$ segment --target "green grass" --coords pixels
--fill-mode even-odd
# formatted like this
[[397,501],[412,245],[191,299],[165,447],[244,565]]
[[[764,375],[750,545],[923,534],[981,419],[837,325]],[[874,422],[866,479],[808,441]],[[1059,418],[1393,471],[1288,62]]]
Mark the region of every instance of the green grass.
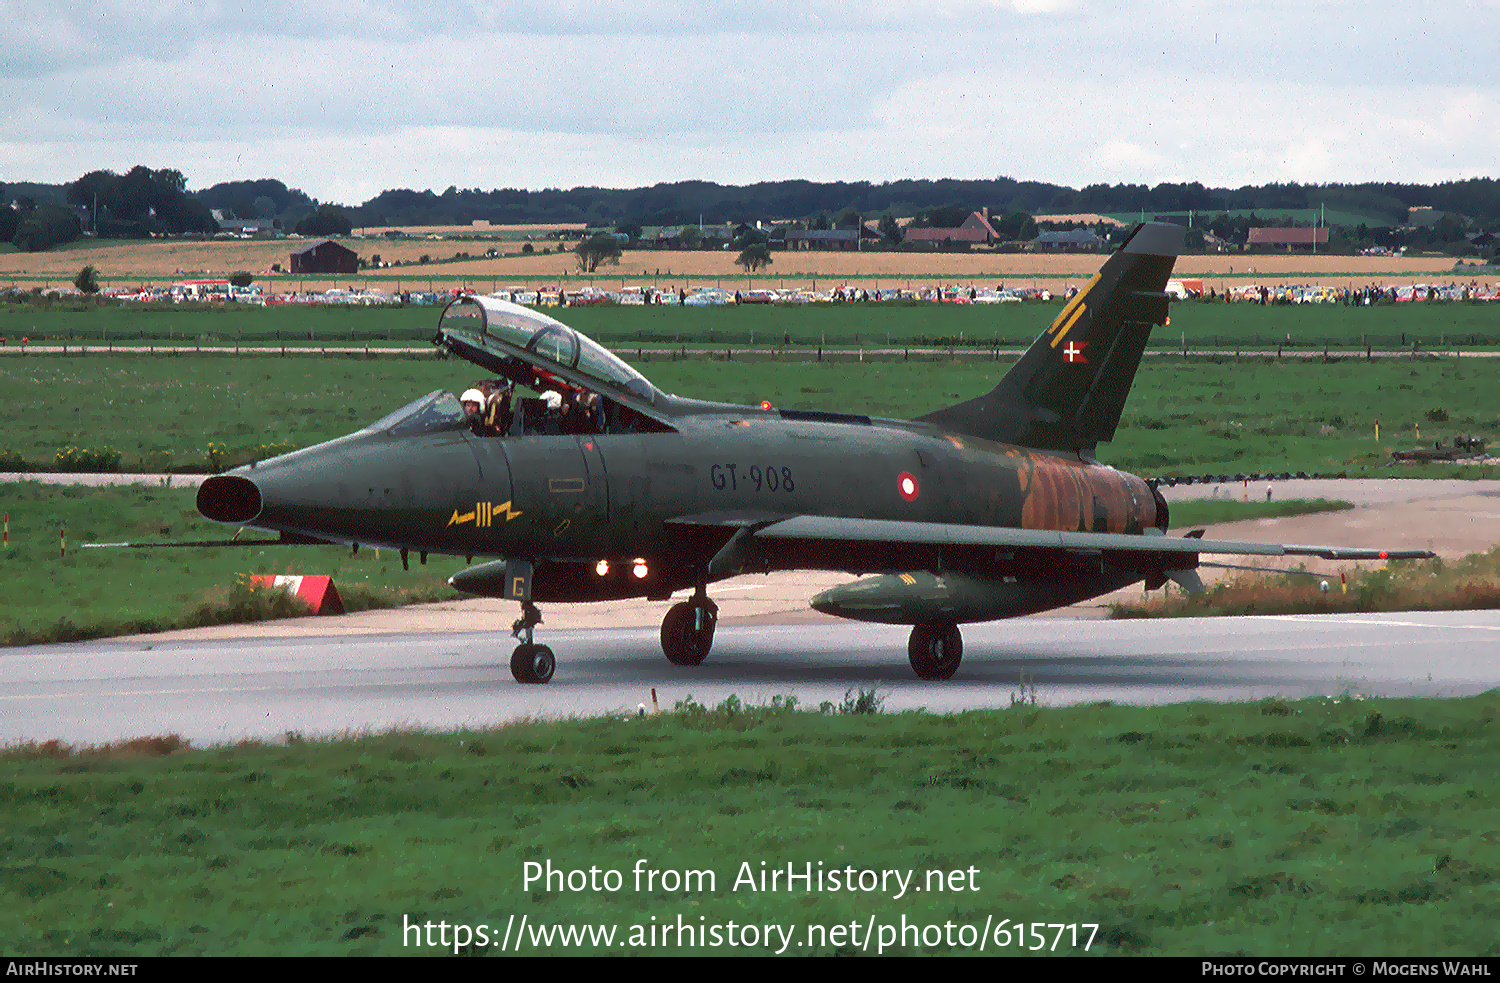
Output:
[[[102,488],[0,483],[0,509],[9,515],[9,548],[0,548],[0,580],[11,586],[0,609],[0,642],[13,645],[119,635],[296,614],[298,610],[234,590],[239,574],[331,574],[348,610],[457,597],[445,580],[462,565],[461,559],[433,555],[425,567],[412,560],[410,571],[403,571],[398,553],[363,549],[353,557],[347,548],[330,546],[276,546],[164,549],[82,549],[85,542],[155,541],[229,538],[232,530],[202,518],[196,511],[193,490],[142,487]],[[60,557],[61,534],[66,530],[67,554]]]
[[[626,306],[547,308],[546,312],[611,346],[721,345],[739,348],[790,345],[797,348],[947,345],[1016,347],[1029,344],[1061,310],[1062,300],[1018,304],[962,305],[907,302],[701,308]],[[119,305],[66,300],[40,303],[0,302],[0,332],[13,346],[20,337],[90,345],[111,343],[348,345],[425,344],[433,335],[441,308],[431,306],[395,308],[292,305],[264,307],[212,305]],[[1154,332],[1152,347],[1179,349],[1185,335],[1190,348],[1274,348],[1280,343],[1302,351],[1324,347],[1410,349],[1415,341],[1425,348],[1500,345],[1500,303],[1418,303],[1355,308],[1332,305],[1267,306],[1180,301],[1171,306],[1171,324]]]
[[[460,392],[483,374],[466,362],[421,356],[376,358],[325,356],[42,356],[0,360],[0,460],[51,469],[62,446],[118,450],[123,470],[205,469],[208,443],[226,445],[228,466],[346,434],[436,387]],[[1148,359],[1141,367],[1115,440],[1099,449],[1103,461],[1146,476],[1273,470],[1385,475],[1390,452],[1472,432],[1494,440],[1500,421],[1500,359],[1278,360],[1220,357]],[[754,405],[767,398],[775,405],[909,419],[990,390],[1009,365],[1008,360],[953,361],[937,356],[907,361],[772,361],[767,358],[678,358],[646,352],[637,364],[659,387],[680,395]],[[1493,468],[1430,464],[1399,469],[1402,476],[1492,476]],[[1427,422],[1434,409],[1448,415],[1443,424]]]
[[[1169,511],[1173,529],[1255,519],[1312,514],[1353,509],[1353,504],[1344,500],[1313,499],[1295,499],[1238,501],[1222,499],[1194,499],[1171,503]],[[1252,489],[1252,495],[1261,490],[1258,486]]]
[[[0,759],[0,935],[12,951],[54,955],[435,955],[451,950],[456,925],[485,926],[497,941],[513,915],[532,926],[614,926],[615,946],[532,948],[548,955],[586,952],[738,955],[748,950],[669,944],[645,949],[628,945],[633,926],[782,925],[794,930],[787,954],[853,953],[872,920],[876,926],[951,926],[887,953],[956,953],[978,950],[975,930],[1019,921],[1081,925],[1076,949],[1066,930],[1056,954],[1496,955],[1492,929],[1500,821],[1491,775],[1500,767],[1496,694],[1449,701],[1332,699],[1121,708],[1109,705],[946,714],[842,715],[739,703],[664,715],[522,724],[453,734],[403,733],[184,751],[171,737],[74,752],[55,744],[16,746]],[[756,892],[735,883],[742,869],[894,870],[934,889],[929,872],[960,889]],[[527,865],[620,875],[619,891],[525,881]],[[713,875],[683,888],[636,888],[633,870],[706,871]],[[447,923],[450,949],[412,945],[408,924]],[[858,926],[859,936],[808,941],[809,927]]]

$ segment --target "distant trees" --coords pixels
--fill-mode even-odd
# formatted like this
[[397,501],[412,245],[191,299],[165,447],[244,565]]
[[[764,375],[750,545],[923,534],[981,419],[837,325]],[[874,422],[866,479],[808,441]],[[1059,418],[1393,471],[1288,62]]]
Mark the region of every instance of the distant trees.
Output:
[[352,224],[342,208],[331,204],[324,204],[319,206],[315,212],[302,218],[295,226],[295,231],[298,235],[313,236],[349,235],[352,231]]
[[622,246],[618,238],[612,233],[599,233],[586,240],[579,242],[574,250],[578,268],[581,272],[593,274],[602,263],[618,264],[622,253]]
[[91,265],[85,265],[76,275],[73,281],[75,287],[85,294],[94,294],[99,292],[100,286],[96,268]]
[[4,185],[0,185],[0,241],[8,242],[13,240],[19,224],[19,216],[16,210],[8,206],[7,201],[8,196],[4,192]]
[[74,241],[82,236],[81,224],[71,209],[49,202],[45,202],[21,214],[12,242],[22,251],[31,252],[43,251],[55,245]]
[[768,244],[764,242],[755,242],[746,246],[740,253],[735,262],[749,273],[755,273],[770,265],[772,261],[772,257]]
[[903,241],[904,235],[894,216],[889,213],[884,213],[878,221],[878,230],[884,241],[890,245],[898,245]]
[[992,224],[998,233],[1012,240],[1023,241],[1031,241],[1037,237],[1038,232],[1036,223],[1031,215],[1021,211],[1012,211],[997,219],[992,219]]
[[914,228],[955,228],[962,226],[974,209],[958,204],[951,204],[918,212],[911,224]]
[[[195,193],[195,197],[203,202],[208,209],[231,210],[237,218],[284,219],[284,226],[291,227],[303,216],[315,211],[317,203],[300,190],[288,188],[283,182],[273,179],[262,179],[250,181],[223,182]],[[255,215],[241,214],[239,205],[248,201],[254,209]],[[382,224],[377,221],[359,224]]]
[[180,171],[168,168],[154,170],[138,164],[122,176],[106,170],[89,172],[65,188],[66,202],[88,212],[92,231],[104,237],[121,238],[143,238],[153,234],[213,233],[218,229],[207,206],[186,193],[186,179]]

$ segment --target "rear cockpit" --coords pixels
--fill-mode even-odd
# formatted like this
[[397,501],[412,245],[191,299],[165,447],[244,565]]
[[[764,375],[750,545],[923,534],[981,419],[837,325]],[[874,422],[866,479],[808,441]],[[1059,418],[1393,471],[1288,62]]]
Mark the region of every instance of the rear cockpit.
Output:
[[588,337],[540,312],[493,298],[468,295],[453,302],[443,311],[435,343],[500,377],[475,384],[483,391],[484,403],[477,417],[467,417],[476,435],[511,436],[569,433],[661,432],[674,429],[666,422],[663,410],[668,398],[631,366]]

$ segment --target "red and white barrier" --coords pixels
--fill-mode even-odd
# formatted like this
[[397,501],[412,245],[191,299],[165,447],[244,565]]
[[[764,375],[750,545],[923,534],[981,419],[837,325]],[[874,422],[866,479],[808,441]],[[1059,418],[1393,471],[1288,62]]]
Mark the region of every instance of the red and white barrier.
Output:
[[342,614],[346,611],[330,576],[316,575],[251,575],[251,583],[265,586],[281,588],[307,602],[313,614]]

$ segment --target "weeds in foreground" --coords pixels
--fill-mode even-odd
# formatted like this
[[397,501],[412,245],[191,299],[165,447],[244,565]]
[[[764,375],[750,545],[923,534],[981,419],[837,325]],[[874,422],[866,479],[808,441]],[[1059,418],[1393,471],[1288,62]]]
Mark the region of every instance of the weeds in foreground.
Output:
[[[746,704],[735,694],[731,694],[722,702],[711,708],[697,701],[690,694],[674,703],[672,714],[688,721],[711,723],[750,723],[797,713],[799,704],[798,697],[791,695],[775,695],[765,704]],[[868,689],[860,687],[857,692],[853,689],[847,690],[841,702],[821,701],[816,712],[822,715],[875,715],[880,713],[885,697],[875,686]]]
[[1368,570],[1345,571],[1347,585],[1340,583],[1338,574],[1321,578],[1307,575],[1306,571],[1249,573],[1212,585],[1205,593],[1196,595],[1174,592],[1152,598],[1140,604],[1124,603],[1111,605],[1111,618],[1376,612],[1389,611],[1474,610],[1500,608],[1500,545],[1482,554],[1473,554],[1456,563],[1446,563],[1440,558],[1415,563],[1409,562]]

